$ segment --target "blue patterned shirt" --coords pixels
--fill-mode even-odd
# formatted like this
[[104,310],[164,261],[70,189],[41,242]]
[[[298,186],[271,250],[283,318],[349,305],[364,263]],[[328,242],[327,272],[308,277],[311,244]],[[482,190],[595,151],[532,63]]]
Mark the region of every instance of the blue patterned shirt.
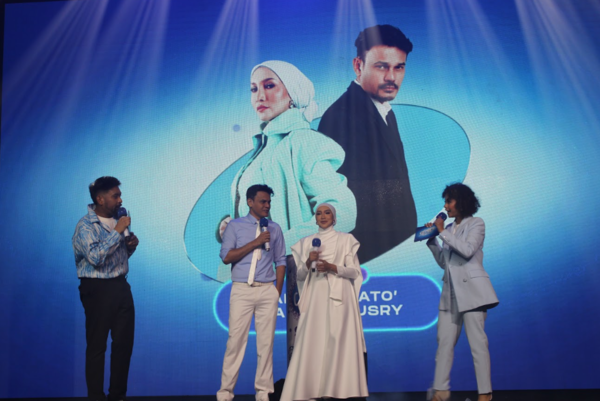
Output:
[[[261,258],[257,263],[255,273],[255,281],[260,282],[271,282],[276,280],[276,275],[273,266],[286,266],[286,249],[282,231],[279,225],[269,219],[268,231],[270,232],[270,242],[271,250],[268,252],[263,249]],[[256,229],[259,221],[250,214],[244,217],[238,218],[230,221],[227,226],[223,235],[223,239],[220,254],[222,261],[230,250],[239,248],[253,241],[256,237]],[[232,271],[232,282],[247,282],[252,260],[253,252],[250,252],[237,262],[233,264]]]
[[100,221],[94,210],[96,205],[90,204],[88,207],[88,214],[80,219],[76,227],[72,242],[77,270],[77,274],[79,278],[92,278],[107,279],[125,275],[129,272],[128,259],[130,255],[126,247],[123,234],[111,229]]

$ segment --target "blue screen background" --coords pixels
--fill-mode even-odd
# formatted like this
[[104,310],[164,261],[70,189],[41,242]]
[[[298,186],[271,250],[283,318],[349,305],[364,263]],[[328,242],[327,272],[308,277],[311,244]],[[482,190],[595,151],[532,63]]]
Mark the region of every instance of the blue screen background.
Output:
[[[5,4],[0,159],[0,306],[0,397],[70,397],[86,395],[84,371],[85,331],[71,241],[74,229],[90,201],[87,185],[99,176],[112,175],[121,179],[124,204],[132,213],[132,229],[140,239],[140,246],[130,261],[129,277],[136,306],[136,331],[128,391],[129,396],[214,394],[218,390],[227,334],[214,317],[213,301],[223,285],[211,278],[212,265],[202,266],[186,248],[186,225],[201,196],[221,174],[252,148],[251,136],[258,132],[259,122],[249,102],[249,73],[262,60],[279,59],[294,63],[313,81],[322,113],[355,78],[351,65],[357,32],[378,22],[399,26],[413,42],[402,87],[394,103],[433,111],[446,119],[439,123],[416,113],[414,118],[400,123],[412,136],[404,141],[420,222],[425,223],[443,207],[441,196],[447,173],[473,187],[482,204],[479,214],[487,226],[484,263],[501,303],[489,312],[486,324],[492,361],[492,381],[495,389],[598,388],[596,361],[600,358],[598,313],[600,273],[594,223],[600,189],[600,118],[597,105],[600,101],[600,9],[597,2],[535,1],[361,1],[355,0],[290,2],[271,0],[204,2],[189,0],[78,1]],[[367,331],[370,392],[425,391],[433,379],[436,331],[434,326],[418,331]],[[424,244],[409,240],[366,266],[373,275],[423,274],[440,283],[442,274]],[[457,346],[452,378],[453,390],[475,389],[476,385],[468,344],[463,334]],[[252,394],[257,349],[251,336],[235,393]],[[285,335],[275,336],[274,378],[284,378],[286,370]],[[218,223],[223,201],[215,197],[204,201],[201,211]],[[461,129],[448,136],[436,124],[458,124]],[[424,140],[417,140],[421,123]]]

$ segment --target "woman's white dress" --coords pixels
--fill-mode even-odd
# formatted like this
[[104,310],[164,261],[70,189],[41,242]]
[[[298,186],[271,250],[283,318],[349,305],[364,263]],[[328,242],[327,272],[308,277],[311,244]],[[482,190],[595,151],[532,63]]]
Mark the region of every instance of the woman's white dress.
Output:
[[[291,248],[297,267],[297,279],[301,294],[298,304],[300,315],[294,348],[281,397],[281,401],[306,400],[323,397],[345,398],[354,397],[367,397],[368,393],[364,357],[366,351],[358,302],[358,296],[362,279],[359,262],[356,253],[360,245],[351,234],[337,232],[331,227],[316,234],[302,239]],[[320,258],[336,265],[339,273],[323,273],[309,271],[305,263],[312,248],[312,240],[315,236],[321,239]]]

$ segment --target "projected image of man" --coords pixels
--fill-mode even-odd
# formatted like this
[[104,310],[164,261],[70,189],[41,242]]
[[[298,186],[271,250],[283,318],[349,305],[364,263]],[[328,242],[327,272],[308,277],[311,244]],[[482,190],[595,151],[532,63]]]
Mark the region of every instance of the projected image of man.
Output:
[[354,194],[357,202],[357,213],[356,228],[351,232],[361,244],[359,255],[361,262],[366,262],[386,252],[414,234],[417,220],[415,205],[410,186],[408,171],[396,119],[389,102],[395,99],[404,78],[407,56],[412,50],[413,46],[409,39],[397,28],[389,25],[378,25],[363,30],[356,40],[357,56],[353,61],[353,67],[356,77],[343,95],[330,106],[323,116],[319,126],[319,131],[329,136],[342,146],[346,154],[345,161],[338,171],[348,178],[348,186]]
[[124,234],[131,221],[127,215],[116,219],[117,213],[122,203],[119,179],[106,176],[99,178],[89,186],[90,195],[93,201],[88,207],[88,213],[80,219],[76,227],[72,242],[80,285],[80,298],[85,311],[86,343],[86,380],[89,400],[105,400],[104,381],[105,354],[109,331],[112,339],[111,348],[110,383],[108,393],[108,400],[124,400],[126,395],[129,369],[134,339],[134,323],[135,313],[133,299],[130,287],[126,279],[129,269],[128,261],[137,248],[140,240],[132,233],[126,238]]
[[245,351],[252,319],[254,315],[257,346],[257,372],[255,378],[256,401],[268,401],[268,395],[274,391],[273,376],[273,348],[279,297],[282,291],[285,273],[286,249],[282,231],[278,223],[265,219],[270,215],[272,189],[265,185],[251,185],[246,192],[246,201],[250,210],[246,216],[237,218],[229,222],[224,232],[220,255],[223,262],[231,265],[232,284],[230,298],[229,323],[229,333],[223,365],[220,389],[217,393],[217,401],[231,401],[234,396],[234,390]]

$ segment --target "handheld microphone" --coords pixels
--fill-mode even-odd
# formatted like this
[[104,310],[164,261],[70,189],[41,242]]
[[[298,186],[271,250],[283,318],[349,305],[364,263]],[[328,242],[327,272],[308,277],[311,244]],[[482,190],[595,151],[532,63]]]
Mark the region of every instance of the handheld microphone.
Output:
[[[439,235],[439,231],[435,225],[435,224],[430,227],[423,226],[416,229],[415,237],[414,241],[416,242],[431,238]],[[435,218],[441,218],[444,222],[447,218],[447,215],[441,211]]]
[[[318,251],[321,245],[321,240],[318,238],[314,238],[312,241],[312,251]],[[316,261],[313,261],[311,264],[311,270],[314,272],[316,268]]]
[[[268,231],[268,221],[265,217],[261,218],[259,224],[262,232]],[[264,245],[264,247],[266,251],[270,251],[270,242],[266,242]]]
[[[117,218],[116,216],[117,222],[121,217],[128,216],[129,216],[129,214],[127,210],[123,207],[120,207],[117,212]],[[129,226],[123,232],[125,237],[129,237],[130,235]]]

